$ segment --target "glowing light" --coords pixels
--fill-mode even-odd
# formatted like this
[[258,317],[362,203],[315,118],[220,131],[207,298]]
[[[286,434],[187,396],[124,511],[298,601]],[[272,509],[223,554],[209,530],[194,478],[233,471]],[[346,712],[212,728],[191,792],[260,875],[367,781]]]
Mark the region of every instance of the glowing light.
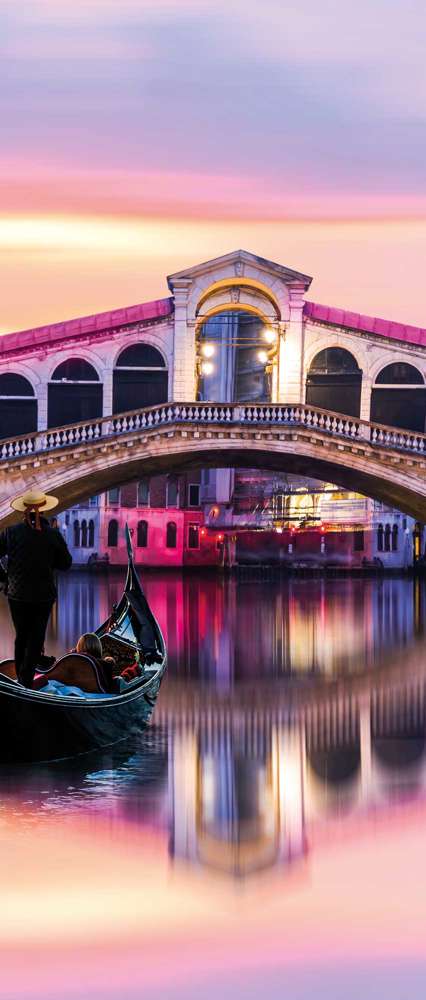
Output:
[[264,350],[260,350],[257,355],[258,359],[262,364],[266,364],[268,360],[268,355],[266,351]]
[[215,347],[213,344],[209,343],[204,343],[201,348],[201,352],[204,357],[206,358],[210,358],[214,355],[215,351]]
[[279,526],[276,526],[275,529],[276,533],[282,534],[283,532],[283,528]]
[[263,337],[265,341],[269,344],[271,344],[275,343],[276,339],[276,334],[274,330],[270,328],[266,328],[263,332]]
[[219,541],[222,541],[224,537],[223,534],[219,534],[217,537]]
[[201,366],[201,370],[202,374],[207,376],[212,374],[214,370],[214,365],[209,361],[204,361]]
[[201,528],[201,529],[200,533],[203,538],[206,534],[206,530],[205,528]]

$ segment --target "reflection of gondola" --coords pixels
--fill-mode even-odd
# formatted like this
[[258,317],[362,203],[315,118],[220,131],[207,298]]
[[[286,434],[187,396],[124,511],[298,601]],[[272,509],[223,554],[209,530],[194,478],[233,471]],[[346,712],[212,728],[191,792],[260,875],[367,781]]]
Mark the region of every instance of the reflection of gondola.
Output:
[[166,665],[166,649],[160,628],[149,607],[135,570],[129,533],[126,528],[129,560],[127,577],[123,595],[107,621],[96,632],[102,638],[105,651],[114,655],[118,663],[123,666],[135,659],[135,653],[139,651],[144,666],[143,675],[130,683],[118,694],[101,697],[88,695],[84,697],[46,693],[41,690],[29,690],[16,683],[13,661],[3,661],[0,666],[0,761],[38,761],[58,759],[112,744],[129,736],[150,719]]

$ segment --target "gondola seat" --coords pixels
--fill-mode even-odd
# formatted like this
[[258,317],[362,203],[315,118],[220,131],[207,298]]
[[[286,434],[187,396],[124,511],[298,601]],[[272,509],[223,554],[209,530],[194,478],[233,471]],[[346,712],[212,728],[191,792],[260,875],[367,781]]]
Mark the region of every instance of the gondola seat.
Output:
[[101,664],[97,663],[93,658],[85,654],[75,653],[69,653],[60,658],[48,669],[36,675],[33,684],[33,689],[42,690],[50,680],[58,681],[63,684],[79,688],[83,691],[90,693],[109,693],[109,683]]

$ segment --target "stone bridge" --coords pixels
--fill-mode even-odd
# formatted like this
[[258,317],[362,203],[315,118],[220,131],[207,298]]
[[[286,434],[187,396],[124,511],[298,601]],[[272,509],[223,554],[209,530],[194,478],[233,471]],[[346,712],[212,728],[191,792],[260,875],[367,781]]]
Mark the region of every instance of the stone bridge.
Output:
[[426,436],[299,404],[229,404],[170,403],[5,440],[0,445],[0,528],[17,518],[10,510],[10,500],[35,484],[59,497],[61,511],[88,497],[140,477],[192,467],[253,467],[299,474],[324,480],[361,493],[394,507],[423,522],[426,518]]

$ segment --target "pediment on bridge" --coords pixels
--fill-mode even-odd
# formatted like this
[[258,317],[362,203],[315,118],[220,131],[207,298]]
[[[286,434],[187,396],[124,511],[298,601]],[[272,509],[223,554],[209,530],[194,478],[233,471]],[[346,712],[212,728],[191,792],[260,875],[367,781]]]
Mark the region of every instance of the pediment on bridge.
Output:
[[201,281],[205,282],[209,280],[214,281],[229,278],[248,277],[261,274],[265,284],[279,280],[287,285],[297,284],[302,286],[305,292],[309,287],[313,278],[309,276],[241,249],[193,266],[168,276],[167,280],[170,289],[174,292],[177,288],[188,287],[193,283]]

